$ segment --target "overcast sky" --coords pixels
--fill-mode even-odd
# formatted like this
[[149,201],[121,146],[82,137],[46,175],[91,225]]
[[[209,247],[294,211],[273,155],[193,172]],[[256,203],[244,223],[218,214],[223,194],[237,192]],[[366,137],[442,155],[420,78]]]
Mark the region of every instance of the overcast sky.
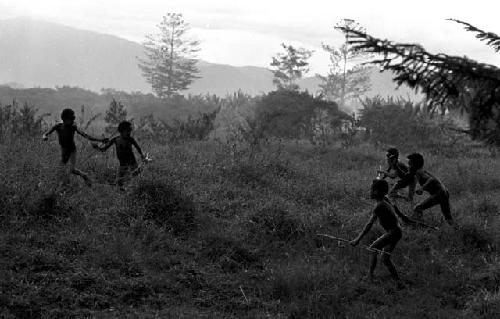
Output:
[[94,31],[116,35],[140,43],[146,34],[153,32],[164,14],[170,12],[182,13],[186,21],[190,23],[192,36],[202,41],[199,58],[211,62],[238,65],[252,65],[268,67],[272,55],[279,51],[282,42],[304,47],[315,51],[311,61],[311,73],[325,73],[328,67],[328,58],[321,48],[321,42],[339,46],[343,38],[333,27],[341,18],[355,19],[373,36],[397,41],[419,43],[431,51],[462,55],[500,66],[500,55],[476,39],[473,34],[462,29],[460,25],[444,19],[455,18],[469,22],[483,29],[500,34],[499,1],[435,1],[423,0],[418,1],[328,0],[308,0],[304,1],[288,0],[253,0],[249,1],[227,0],[71,0],[0,0],[0,18],[30,17]]

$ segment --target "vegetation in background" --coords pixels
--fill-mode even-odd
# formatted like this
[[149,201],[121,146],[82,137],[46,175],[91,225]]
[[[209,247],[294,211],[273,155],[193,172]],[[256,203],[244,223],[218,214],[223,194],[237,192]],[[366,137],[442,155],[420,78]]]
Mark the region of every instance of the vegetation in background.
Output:
[[0,142],[23,137],[32,137],[40,134],[44,120],[44,118],[49,114],[38,114],[37,110],[26,102],[20,107],[18,101],[13,100],[11,104],[3,105],[0,102]]
[[[364,132],[354,129],[366,128],[365,140],[342,147],[337,143],[316,146],[314,137],[326,127],[333,130],[326,133],[337,141],[342,123],[354,121],[334,104],[295,90],[291,85],[289,90],[279,90],[253,99],[241,92],[222,98],[214,96],[174,96],[162,99],[139,93],[124,93],[109,89],[97,94],[77,88],[33,89],[13,92],[53,103],[57,119],[61,108],[79,106],[85,98],[103,112],[113,98],[123,103],[135,118],[135,127],[144,149],[155,159],[122,191],[110,185],[118,165],[87,147],[80,148],[79,165],[93,176],[94,186],[90,189],[73,179],[71,189],[62,194],[57,187],[57,165],[60,156],[57,143],[41,143],[29,136],[39,136],[44,117],[37,114],[32,104],[1,107],[0,179],[0,317],[11,318],[153,318],[164,317],[187,318],[426,318],[496,318],[500,316],[500,263],[498,258],[500,217],[500,177],[495,173],[500,167],[497,154],[448,128],[454,126],[426,105],[390,98],[365,99],[361,118],[352,129],[353,136]],[[393,257],[405,281],[401,287],[386,280],[389,274],[380,268],[375,284],[360,280],[367,269],[368,256],[365,251],[315,236],[321,232],[351,239],[362,226],[371,206],[368,190],[377,168],[386,163],[384,152],[388,145],[399,147],[404,153],[418,151],[424,153],[427,168],[440,177],[450,191],[453,217],[461,227],[434,232],[404,227],[404,236]],[[439,207],[425,215],[426,223],[441,225]],[[409,203],[400,201],[400,208],[407,213],[412,209]],[[367,240],[372,240],[381,232],[377,228]],[[112,114],[124,114],[117,104]],[[495,121],[496,112],[489,119]]]
[[[327,76],[317,75],[323,82],[319,85],[321,94],[329,101],[334,101],[338,103],[341,110],[345,110],[347,104],[355,102],[366,92],[370,89],[369,67],[360,64],[366,61],[370,58],[370,54],[354,48],[348,41],[346,36],[345,41],[339,48],[326,44],[322,44],[323,49],[328,52],[330,61],[329,70]],[[337,30],[343,27],[358,30],[365,30],[356,21],[349,19],[344,19],[335,25]]]
[[[412,88],[418,89],[425,94],[430,108],[439,108],[443,112],[447,109],[459,109],[465,111],[469,114],[470,134],[475,139],[485,140],[493,144],[500,145],[500,69],[495,66],[486,64],[464,57],[430,53],[420,46],[413,44],[401,44],[379,39],[371,36],[360,30],[353,29],[348,26],[341,28],[349,39],[349,43],[357,50],[376,54],[377,58],[371,62],[386,70],[390,70],[396,74],[394,80],[399,84],[405,84]],[[465,26],[466,30],[476,33],[476,37],[485,42],[496,51],[500,50],[500,37],[494,33],[484,31],[464,22],[457,20],[452,20]]]
[[286,90],[278,90],[265,95],[257,102],[255,112],[255,119],[260,126],[264,133],[270,136],[282,138],[305,139],[312,140],[314,136],[321,132],[322,125],[328,126],[332,134],[336,130],[340,130],[342,120],[348,120],[352,118],[340,110],[335,102],[328,102],[319,98],[315,98],[307,92],[301,92]]
[[272,57],[272,61],[270,64],[273,69],[271,71],[274,77],[273,82],[279,91],[281,89],[295,91],[299,89],[297,82],[297,80],[301,79],[303,75],[309,71],[309,64],[308,59],[312,56],[312,51],[302,48],[296,48],[291,45],[287,45],[283,43],[281,45],[285,52],[286,53],[278,53]]
[[470,146],[469,139],[457,129],[455,124],[449,118],[430,112],[425,104],[420,103],[416,104],[411,101],[400,98],[382,98],[378,96],[373,98],[367,98],[362,101],[363,106],[358,124],[366,128],[366,139],[375,144],[390,145],[394,145],[409,151],[413,149],[426,149],[432,152],[438,152],[444,156],[455,157],[457,152],[463,152]]
[[117,131],[118,124],[123,121],[127,120],[127,111],[121,101],[118,102],[113,98],[106,112],[104,120],[107,125],[105,129],[107,134],[111,134]]
[[159,98],[167,97],[171,97],[188,88],[194,79],[198,78],[199,71],[196,65],[198,61],[195,54],[199,51],[199,41],[186,38],[189,28],[189,24],[183,20],[182,14],[176,13],[168,13],[162,20],[158,26],[159,32],[155,34],[148,34],[143,44],[145,51],[146,59],[140,59],[139,65],[147,82],[151,84],[153,90]]
[[112,100],[121,102],[126,108],[129,116],[136,119],[154,114],[155,118],[169,122],[175,119],[185,120],[190,114],[193,118],[200,113],[209,113],[219,108],[223,98],[212,95],[199,95],[177,96],[167,99],[160,99],[151,94],[144,94],[139,92],[129,93],[112,89],[103,89],[100,94],[80,88],[64,86],[53,89],[34,88],[30,89],[15,89],[0,86],[0,101],[10,101],[14,100],[34,106],[43,112],[36,112],[36,117],[43,114],[47,122],[59,122],[61,110],[68,107],[77,111],[84,105],[84,117],[79,114],[77,120],[81,120],[85,117],[85,122],[95,117],[94,124],[105,126],[105,122],[96,115],[100,113],[106,113]]

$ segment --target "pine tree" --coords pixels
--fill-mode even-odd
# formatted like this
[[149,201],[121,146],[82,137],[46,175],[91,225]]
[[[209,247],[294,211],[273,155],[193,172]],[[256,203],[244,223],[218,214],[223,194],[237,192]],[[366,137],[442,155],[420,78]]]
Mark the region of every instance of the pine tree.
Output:
[[[362,31],[346,27],[341,28],[349,39],[349,43],[353,45],[355,49],[370,52],[380,57],[370,62],[378,66],[383,70],[389,70],[395,73],[394,81],[399,85],[404,84],[421,91],[426,95],[429,107],[443,112],[447,109],[458,109],[469,114],[470,129],[468,133],[475,139],[482,139],[490,143],[500,145],[500,69],[496,66],[478,62],[466,57],[453,56],[445,54],[434,54],[427,51],[421,46],[416,44],[402,44],[376,38],[369,35]],[[500,51],[500,36],[490,32],[486,32],[463,21],[449,19],[465,26],[467,31],[475,32],[478,39],[484,41],[496,51]]]
[[183,20],[182,14],[174,13],[168,13],[158,26],[159,32],[155,34],[151,34],[147,35],[143,45],[145,49],[146,59],[139,59],[139,66],[147,82],[151,84],[154,92],[161,98],[176,95],[180,91],[186,90],[195,79],[199,78],[198,73],[196,54],[199,50],[199,41],[187,39],[186,35],[189,30],[189,24]]
[[[323,49],[329,53],[330,61],[330,69],[327,76],[317,75],[322,81],[320,88],[322,94],[330,101],[334,101],[338,102],[341,109],[345,109],[346,101],[351,101],[357,99],[364,93],[369,90],[370,86],[369,68],[359,64],[370,57],[369,53],[359,50],[355,50],[353,46],[349,44],[347,35],[344,42],[339,48],[326,44],[322,44]],[[357,30],[364,30],[358,23],[350,19],[344,19],[336,25],[335,29],[340,29],[346,27]]]
[[274,76],[273,83],[280,89],[295,91],[299,89],[297,82],[303,75],[309,71],[309,64],[308,60],[311,56],[313,52],[303,48],[295,48],[291,45],[287,45],[282,42],[282,46],[286,53],[279,53],[272,58],[271,66],[275,69],[271,70]]

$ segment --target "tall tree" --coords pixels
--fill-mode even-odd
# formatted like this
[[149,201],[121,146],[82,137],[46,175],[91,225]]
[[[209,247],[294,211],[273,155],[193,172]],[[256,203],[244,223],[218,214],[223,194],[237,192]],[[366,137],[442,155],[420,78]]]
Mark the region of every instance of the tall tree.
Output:
[[[393,71],[396,75],[394,79],[399,85],[406,84],[411,87],[422,91],[426,95],[429,107],[443,110],[456,108],[467,111],[469,115],[470,133],[473,138],[482,139],[500,146],[500,69],[493,65],[481,63],[466,57],[452,56],[444,54],[432,54],[425,50],[422,46],[414,44],[402,44],[376,38],[369,35],[362,31],[346,27],[342,29],[349,38],[349,43],[355,46],[355,49],[367,51],[378,55],[380,57],[370,62],[379,66],[383,69]],[[476,33],[476,37],[490,45],[496,52],[500,51],[500,36],[490,32],[486,32],[467,23],[457,20],[452,20],[465,26],[466,30]]]
[[291,45],[287,45],[283,43],[281,45],[285,51],[285,53],[278,53],[276,56],[272,57],[272,61],[270,65],[275,69],[271,71],[274,76],[273,83],[280,89],[295,91],[299,89],[297,82],[303,75],[309,71],[309,64],[308,59],[312,56],[313,51],[302,48],[296,48]]
[[154,34],[147,35],[143,44],[145,51],[146,59],[139,59],[139,66],[147,82],[151,84],[154,92],[160,97],[170,97],[176,94],[180,91],[187,89],[194,79],[199,78],[198,73],[196,53],[199,51],[199,41],[188,39],[186,36],[189,29],[189,24],[183,20],[182,14],[174,13],[168,13],[158,26],[159,32]]
[[[355,50],[348,40],[346,35],[344,42],[339,48],[326,44],[322,44],[323,49],[329,53],[330,63],[330,68],[327,76],[317,75],[321,80],[320,88],[321,92],[328,100],[338,102],[340,108],[344,109],[346,105],[346,101],[351,101],[357,99],[364,93],[370,89],[370,85],[369,68],[359,64],[370,58],[370,54],[360,50]],[[335,27],[335,29],[348,28],[359,30],[364,30],[356,21],[349,19],[342,19]]]

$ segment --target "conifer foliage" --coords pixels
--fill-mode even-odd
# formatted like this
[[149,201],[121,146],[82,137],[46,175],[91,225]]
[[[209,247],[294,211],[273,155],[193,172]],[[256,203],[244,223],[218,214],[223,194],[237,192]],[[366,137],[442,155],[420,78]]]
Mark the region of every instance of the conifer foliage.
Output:
[[139,59],[139,65],[147,82],[151,84],[154,92],[161,98],[176,95],[180,91],[186,90],[189,86],[198,76],[199,70],[197,66],[197,60],[196,55],[199,50],[200,41],[188,39],[187,34],[190,25],[184,21],[182,14],[174,13],[168,13],[158,26],[159,32],[155,34],[149,34],[143,44],[145,51],[146,59]]
[[[394,80],[399,85],[404,84],[421,91],[425,94],[428,100],[428,105],[432,108],[438,108],[444,111],[448,109],[459,109],[468,113],[470,124],[470,135],[476,139],[481,139],[500,146],[500,69],[496,66],[479,62],[469,58],[449,55],[441,53],[435,54],[428,52],[421,46],[417,44],[397,43],[373,37],[363,31],[346,28],[341,28],[349,38],[349,42],[358,50],[366,51],[379,56],[370,62],[378,66],[383,70],[392,71],[395,75]],[[452,20],[465,26],[466,30],[478,33],[476,37],[485,42],[498,52],[500,48],[500,37],[494,33],[486,32],[460,20]]]

